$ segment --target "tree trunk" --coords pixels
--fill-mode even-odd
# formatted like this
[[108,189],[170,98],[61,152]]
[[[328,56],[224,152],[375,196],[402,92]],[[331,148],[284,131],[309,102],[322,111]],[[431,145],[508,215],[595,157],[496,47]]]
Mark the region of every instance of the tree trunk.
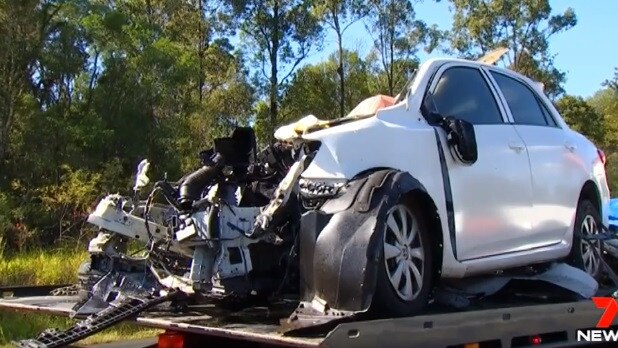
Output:
[[342,35],[337,16],[334,19],[338,43],[338,69],[337,71],[339,75],[340,83],[340,96],[339,100],[340,112],[340,118],[343,118],[345,114],[345,83],[343,55],[342,39]]
[[4,163],[7,158],[10,141],[9,137],[15,112],[15,102],[19,96],[19,94],[17,94],[8,101],[6,107],[6,114],[4,118],[0,117],[0,164]]
[[[388,80],[389,88],[389,96],[393,96],[394,92],[394,56],[395,46],[394,46],[396,38],[395,37],[395,23],[390,22],[389,33],[389,55],[390,53],[389,62]],[[391,8],[390,15],[393,15],[396,10],[393,0],[390,4]]]
[[0,119],[0,166],[1,166],[5,159],[7,150],[8,140],[5,134],[5,126]]
[[277,122],[278,114],[278,57],[279,39],[279,2],[275,0],[273,8],[273,25],[270,58],[271,69],[269,97],[270,107],[269,109],[270,113],[270,118],[268,126],[268,133],[269,140],[274,140],[274,133]]
[[388,92],[389,96],[393,96],[394,90],[394,64],[393,51],[394,49],[391,44],[389,66],[387,74],[388,84]]
[[100,54],[96,48],[95,49],[95,57],[93,63],[93,70],[90,78],[88,92],[87,97],[87,101],[85,109],[87,114],[89,112],[92,104],[92,100],[94,88],[94,84],[98,76],[98,63]]
[[200,16],[198,39],[199,40],[198,45],[199,68],[198,87],[198,96],[200,104],[203,100],[203,96],[205,83],[204,74],[205,76],[204,60],[205,50],[206,48],[204,43],[205,33],[205,29],[204,27],[205,17],[203,0],[198,0],[198,9]]

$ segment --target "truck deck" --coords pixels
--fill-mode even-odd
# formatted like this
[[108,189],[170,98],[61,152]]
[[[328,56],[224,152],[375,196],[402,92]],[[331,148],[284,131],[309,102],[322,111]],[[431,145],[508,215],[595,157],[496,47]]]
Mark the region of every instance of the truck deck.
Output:
[[[510,347],[553,346],[557,347],[591,345],[589,342],[577,342],[577,330],[594,329],[602,313],[590,300],[553,303],[510,303],[506,305],[490,304],[483,308],[470,308],[463,310],[432,309],[430,314],[405,318],[364,320],[337,324],[334,328],[308,334],[290,336],[280,333],[279,319],[287,316],[286,307],[253,307],[239,311],[220,309],[210,305],[189,307],[188,311],[178,314],[159,308],[143,313],[133,320],[138,325],[171,331],[199,337],[201,342],[213,342],[229,344],[240,343],[244,346],[293,347],[338,347],[342,346],[375,347],[384,344],[387,337],[388,347]],[[10,292],[2,291],[7,297],[0,298],[0,310],[27,311],[65,316],[69,316],[77,300],[76,296],[11,296]]]

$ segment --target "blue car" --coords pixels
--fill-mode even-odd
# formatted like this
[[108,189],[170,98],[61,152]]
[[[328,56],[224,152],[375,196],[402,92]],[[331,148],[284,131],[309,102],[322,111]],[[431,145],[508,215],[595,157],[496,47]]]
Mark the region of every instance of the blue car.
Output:
[[609,211],[609,226],[608,226],[611,231],[617,231],[618,229],[618,198],[614,198],[610,200]]

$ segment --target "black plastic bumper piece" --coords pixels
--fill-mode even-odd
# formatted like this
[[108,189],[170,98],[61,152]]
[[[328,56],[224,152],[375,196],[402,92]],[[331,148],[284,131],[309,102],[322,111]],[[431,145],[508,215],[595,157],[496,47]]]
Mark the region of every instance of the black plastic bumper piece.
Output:
[[393,170],[379,170],[351,180],[337,197],[326,201],[320,209],[307,212],[303,216],[301,222],[300,254],[301,266],[301,301],[306,305],[310,305],[313,301],[324,302],[324,308],[348,313],[360,313],[369,310],[376,287],[378,265],[382,250],[381,243],[385,222],[378,219],[405,194],[413,190],[426,191],[424,187],[409,174]]

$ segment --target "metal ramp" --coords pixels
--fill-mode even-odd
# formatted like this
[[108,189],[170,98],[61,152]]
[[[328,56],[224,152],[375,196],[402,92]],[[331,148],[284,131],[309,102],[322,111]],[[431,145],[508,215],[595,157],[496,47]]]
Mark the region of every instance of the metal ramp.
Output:
[[129,318],[135,317],[140,313],[161,303],[172,300],[174,297],[178,296],[178,292],[173,292],[164,296],[148,299],[144,299],[129,297],[117,304],[111,304],[108,308],[90,316],[84,320],[78,322],[68,329],[63,331],[55,329],[49,329],[41,333],[37,338],[15,342],[14,345],[18,347],[39,348],[52,348],[65,346],[78,341],[84,338],[99,332]]

